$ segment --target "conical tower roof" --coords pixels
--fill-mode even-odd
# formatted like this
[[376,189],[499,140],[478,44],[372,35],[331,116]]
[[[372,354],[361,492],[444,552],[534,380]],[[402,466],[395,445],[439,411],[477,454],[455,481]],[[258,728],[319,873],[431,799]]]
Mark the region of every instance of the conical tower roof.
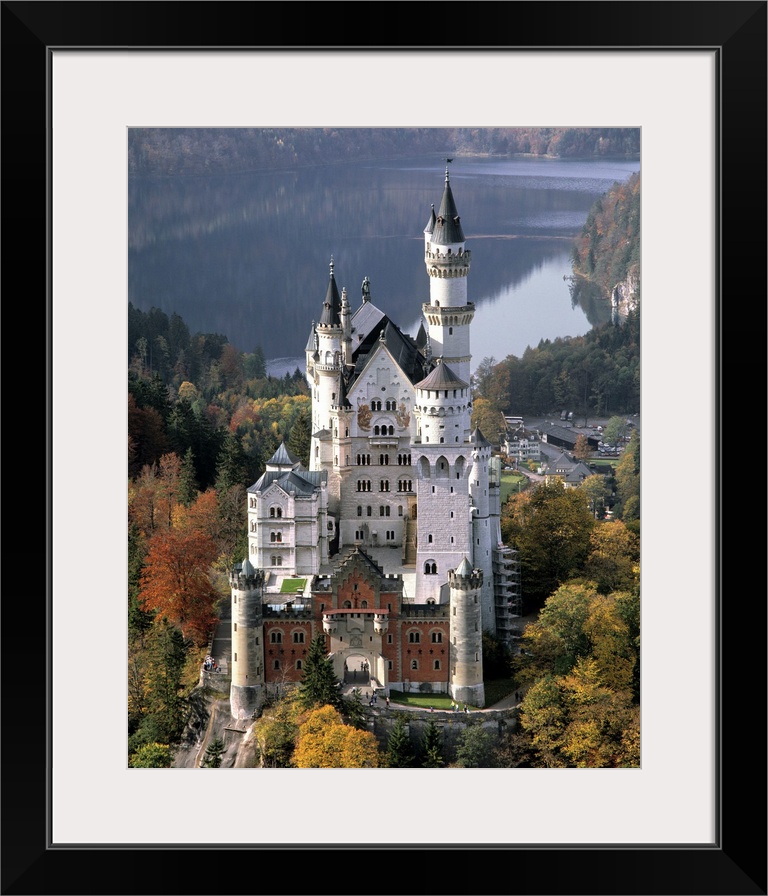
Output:
[[334,261],[332,256],[329,265],[330,270],[328,286],[319,323],[328,326],[340,326],[340,315],[341,303],[339,291],[334,276]]
[[457,376],[447,364],[443,363],[442,358],[438,358],[434,369],[429,373],[427,377],[415,384],[415,388],[424,390],[433,389],[450,389],[467,388],[468,384]]
[[286,447],[285,442],[281,442],[281,444],[266,464],[267,468],[274,466],[282,467],[286,466],[293,467],[301,463],[300,459],[292,454]]
[[468,560],[466,556],[465,556],[455,571],[456,574],[462,576],[468,576],[472,574],[472,567]]
[[471,435],[471,441],[477,445],[483,447],[492,447],[492,443],[487,440],[482,432],[479,427],[476,427]]
[[437,215],[432,234],[432,243],[441,245],[463,243],[465,238],[451,188],[447,165],[445,171],[445,186],[440,206]]

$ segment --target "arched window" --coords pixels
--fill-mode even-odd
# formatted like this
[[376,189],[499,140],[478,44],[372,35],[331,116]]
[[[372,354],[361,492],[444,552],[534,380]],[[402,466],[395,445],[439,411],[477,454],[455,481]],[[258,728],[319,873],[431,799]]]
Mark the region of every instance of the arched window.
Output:
[[390,435],[394,435],[394,426],[392,425],[391,424],[388,428],[388,434]]
[[431,639],[432,643],[442,643],[443,638],[442,637],[442,632],[438,631],[433,631],[431,634]]
[[272,543],[276,542],[277,538],[276,539],[276,534],[274,531],[270,533],[270,542]]
[[362,609],[367,609],[368,605],[368,604],[367,600],[362,600],[360,605]]
[[440,670],[441,668],[441,662],[438,658],[433,661],[433,669],[436,670]]
[[408,638],[409,643],[413,643],[416,644],[420,643],[420,631],[410,631]]
[[418,660],[414,659],[412,660],[411,661],[411,670],[418,670],[419,666]]
[[270,631],[270,643],[277,644],[282,644],[282,631]]
[[344,608],[351,609],[352,606],[351,601],[347,600],[343,602],[342,607]]
[[362,516],[362,506],[358,505],[357,508],[357,516],[360,517]]
[[272,518],[276,517],[275,516],[275,509],[274,507],[270,507],[269,516]]
[[292,639],[293,643],[297,644],[301,644],[305,643],[305,635],[304,631],[294,631],[292,634]]
[[280,661],[279,659],[275,659],[274,661],[273,659],[273,668],[274,670],[278,670],[281,668]]

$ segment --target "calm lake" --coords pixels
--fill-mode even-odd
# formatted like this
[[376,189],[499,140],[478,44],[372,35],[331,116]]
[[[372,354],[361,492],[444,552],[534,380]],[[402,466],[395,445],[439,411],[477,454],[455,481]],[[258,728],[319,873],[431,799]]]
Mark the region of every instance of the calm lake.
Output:
[[[261,346],[272,368],[303,366],[303,353],[312,321],[320,317],[332,255],[337,285],[347,288],[353,310],[360,304],[362,279],[370,277],[372,300],[405,331],[416,336],[422,302],[429,300],[429,284],[423,260],[423,232],[433,203],[439,207],[444,181],[445,159],[425,158],[324,166],[297,170],[197,177],[129,178],[129,301],[144,312],[154,307],[183,317],[191,332],[222,333],[238,349],[248,353]],[[456,157],[449,167],[452,188],[472,258],[467,295],[477,306],[471,334],[474,366],[487,357],[519,356],[542,339],[581,335],[610,317],[610,307],[573,308],[566,278],[571,274],[570,249],[595,198],[640,169],[640,160],[566,161],[534,158],[508,159]]]

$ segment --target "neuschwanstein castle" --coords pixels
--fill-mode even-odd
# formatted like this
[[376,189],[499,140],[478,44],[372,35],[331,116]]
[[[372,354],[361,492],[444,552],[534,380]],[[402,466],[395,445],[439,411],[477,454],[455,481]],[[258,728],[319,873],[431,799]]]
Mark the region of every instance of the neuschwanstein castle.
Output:
[[471,327],[475,306],[467,297],[471,259],[446,166],[443,192],[437,213],[433,204],[424,233],[424,260],[429,281],[429,300],[422,305],[422,323],[415,338],[405,333],[372,301],[370,281],[363,279],[361,304],[353,310],[346,288],[336,285],[333,259],[319,320],[312,324],[306,348],[306,374],[312,397],[312,432],[309,470],[282,445],[268,462],[264,474],[248,490],[248,557],[231,572],[232,625],[231,710],[234,718],[247,718],[259,711],[268,693],[300,680],[309,642],[322,631],[340,681],[353,663],[365,663],[373,689],[447,692],[458,701],[483,707],[482,634],[485,630],[509,642],[513,619],[521,614],[517,553],[502,543],[500,527],[500,461],[479,429],[471,430]]

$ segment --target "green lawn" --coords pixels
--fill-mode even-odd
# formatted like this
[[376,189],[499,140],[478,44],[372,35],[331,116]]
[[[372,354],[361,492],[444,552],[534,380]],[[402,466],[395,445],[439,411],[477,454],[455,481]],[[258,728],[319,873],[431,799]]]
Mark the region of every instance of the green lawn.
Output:
[[509,471],[501,471],[500,494],[500,499],[502,507],[510,496],[524,490],[528,487],[529,481],[523,474]]
[[[391,705],[400,704],[428,709],[430,706],[437,710],[445,710],[450,711],[452,699],[448,694],[440,694],[406,693],[392,690],[390,694]],[[515,691],[514,682],[510,679],[501,679],[499,680],[485,682],[486,708],[491,706]],[[477,707],[470,705],[469,710],[479,709]]]
[[300,577],[294,578],[285,578],[281,584],[280,593],[295,593],[304,591],[306,584],[306,578]]

